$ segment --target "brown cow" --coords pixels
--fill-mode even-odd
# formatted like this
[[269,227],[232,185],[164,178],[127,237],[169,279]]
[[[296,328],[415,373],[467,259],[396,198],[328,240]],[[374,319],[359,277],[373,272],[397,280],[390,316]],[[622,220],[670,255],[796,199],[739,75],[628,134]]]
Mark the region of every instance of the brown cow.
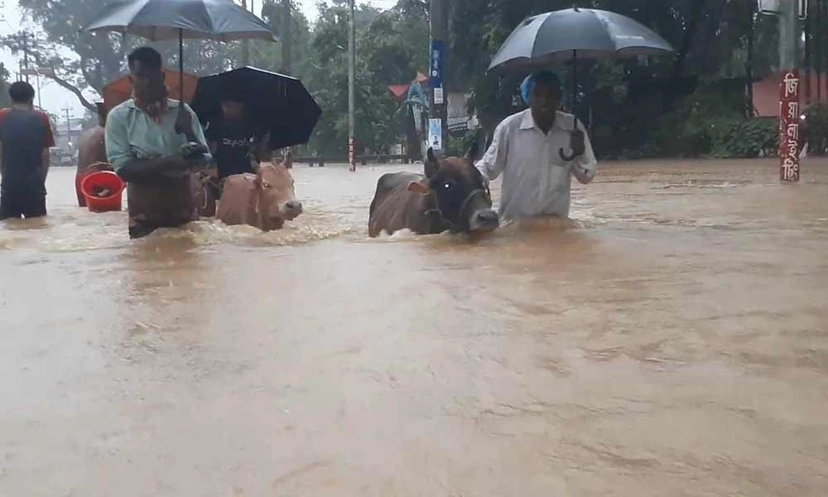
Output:
[[376,238],[383,230],[391,234],[399,230],[408,229],[418,234],[434,234],[449,230],[453,232],[484,232],[496,229],[499,225],[498,214],[491,209],[492,203],[488,188],[481,174],[473,165],[469,157],[475,153],[471,149],[465,158],[451,157],[438,160],[430,147],[425,164],[425,175],[404,172],[385,174],[379,179],[376,192],[370,207],[369,224],[369,236]]
[[106,116],[106,109],[102,103],[97,103],[98,119],[98,123],[96,127],[86,131],[79,137],[78,144],[78,160],[75,185],[78,203],[80,207],[86,207],[86,200],[80,189],[83,178],[90,173],[105,170],[113,170],[107,162],[106,150],[104,141]]
[[294,181],[287,167],[292,161],[289,154],[283,163],[273,163],[260,165],[255,174],[241,174],[229,176],[224,180],[221,198],[218,204],[216,217],[228,225],[246,224],[267,231],[281,229],[285,221],[292,220],[302,213],[302,204],[295,199]]

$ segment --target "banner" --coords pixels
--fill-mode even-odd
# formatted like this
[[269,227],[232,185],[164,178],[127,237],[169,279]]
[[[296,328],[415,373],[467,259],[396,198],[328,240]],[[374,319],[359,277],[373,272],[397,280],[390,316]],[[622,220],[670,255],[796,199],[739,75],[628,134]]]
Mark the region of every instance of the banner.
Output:
[[444,47],[445,45],[443,41],[437,40],[432,40],[431,45],[431,50],[429,78],[429,84],[432,89],[442,87],[443,79]]
[[780,177],[782,181],[795,182],[799,181],[800,173],[800,141],[799,137],[800,127],[800,84],[799,71],[796,69],[783,73],[779,87],[780,91],[779,141]]
[[439,118],[433,118],[429,120],[428,147],[432,148],[433,150],[438,151],[442,150],[442,120]]

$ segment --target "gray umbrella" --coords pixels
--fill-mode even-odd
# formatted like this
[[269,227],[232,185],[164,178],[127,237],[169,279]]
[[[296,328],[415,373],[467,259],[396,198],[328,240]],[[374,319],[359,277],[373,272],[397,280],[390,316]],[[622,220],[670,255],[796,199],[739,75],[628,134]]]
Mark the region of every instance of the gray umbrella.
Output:
[[85,27],[85,31],[104,31],[134,34],[154,41],[179,39],[179,67],[182,78],[181,88],[183,89],[183,39],[208,39],[222,41],[229,41],[245,39],[262,39],[274,42],[274,35],[269,25],[254,15],[229,0],[134,0],[127,2],[120,2],[105,7],[99,16]]
[[488,70],[528,69],[579,59],[606,59],[665,54],[674,51],[671,45],[656,33],[634,20],[619,14],[602,10],[573,8],[538,15],[525,19],[509,36],[492,60]]
[[[542,14],[527,18],[510,35],[493,58],[488,71],[531,70],[569,61],[573,63],[572,102],[574,108],[577,83],[577,58],[596,60],[666,54],[674,51],[673,47],[659,35],[636,21],[620,14],[596,9],[582,9],[578,7]],[[567,159],[561,150],[561,156]]]

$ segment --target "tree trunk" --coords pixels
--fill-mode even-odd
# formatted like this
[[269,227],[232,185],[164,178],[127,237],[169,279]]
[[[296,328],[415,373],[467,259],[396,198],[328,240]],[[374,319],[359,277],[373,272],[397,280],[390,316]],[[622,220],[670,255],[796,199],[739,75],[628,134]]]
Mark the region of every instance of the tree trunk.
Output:
[[292,75],[292,43],[291,28],[292,21],[291,4],[291,0],[282,0],[282,31],[281,35],[282,51],[282,72],[287,75]]
[[754,12],[755,2],[752,1],[748,3],[748,13],[747,53],[745,67],[746,91],[746,118],[752,118],[754,114],[753,97],[753,72],[754,50],[755,26],[755,16]]
[[706,0],[693,0],[693,6],[690,11],[693,15],[687,25],[683,36],[682,43],[676,57],[672,72],[670,89],[665,92],[665,111],[672,110],[676,95],[674,89],[678,87],[678,82],[683,71],[684,66],[695,36],[697,26],[704,15],[704,10],[706,6]]

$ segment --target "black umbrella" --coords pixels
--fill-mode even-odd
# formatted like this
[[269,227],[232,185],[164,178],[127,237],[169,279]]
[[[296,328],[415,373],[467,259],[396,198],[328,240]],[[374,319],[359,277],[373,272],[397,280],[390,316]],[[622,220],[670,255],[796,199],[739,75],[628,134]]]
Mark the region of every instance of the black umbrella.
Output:
[[211,122],[221,117],[220,101],[223,88],[230,87],[234,89],[234,94],[246,95],[245,106],[251,126],[270,132],[270,147],[277,149],[307,143],[322,113],[321,109],[299,79],[251,67],[245,67],[215,75],[200,78],[191,105],[202,122]]
[[[572,62],[572,83],[571,94],[574,114],[577,88],[577,58],[597,60],[656,55],[674,52],[673,47],[659,35],[636,21],[620,14],[596,9],[582,9],[578,7],[542,14],[527,18],[510,35],[493,58],[488,71],[529,70],[541,68],[557,63]],[[566,159],[561,148],[561,156]]]
[[274,41],[274,36],[269,25],[254,15],[229,0],[134,0],[127,2],[120,2],[105,7],[99,16],[84,28],[85,31],[106,31],[137,35],[154,41],[179,39],[179,70],[182,76],[181,87],[183,89],[183,39],[208,39],[222,41],[229,41],[245,39],[259,39]]

